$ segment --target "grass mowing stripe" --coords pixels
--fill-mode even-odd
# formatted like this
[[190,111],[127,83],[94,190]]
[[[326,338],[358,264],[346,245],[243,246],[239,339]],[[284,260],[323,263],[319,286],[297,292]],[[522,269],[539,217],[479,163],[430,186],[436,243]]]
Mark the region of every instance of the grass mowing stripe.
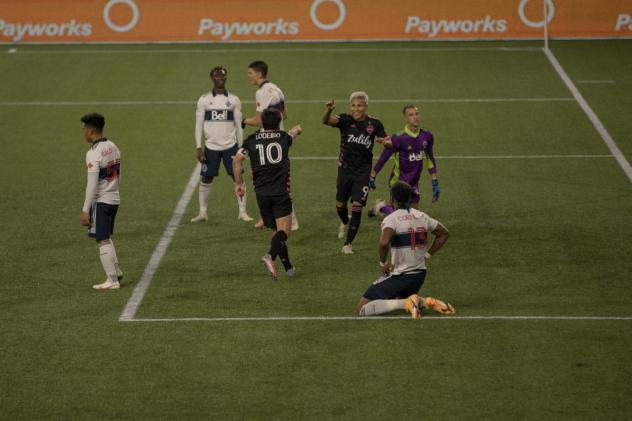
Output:
[[576,100],[602,138],[604,142],[611,152],[632,184],[632,168],[611,136],[592,109],[585,100],[555,56],[550,49],[543,49],[544,53],[551,63],[556,71]]
[[[440,98],[416,99],[412,98],[404,99],[372,99],[371,103],[408,103],[412,102],[427,103],[488,103],[511,102],[567,102],[574,101],[574,98],[549,98],[544,97],[540,98]],[[195,105],[196,101],[176,100],[166,100],[164,101],[59,101],[5,102],[0,102],[0,106],[65,106],[88,105],[118,105],[122,106],[135,105]],[[289,104],[323,104],[330,100],[326,99],[304,99],[302,100],[291,100],[285,101]],[[253,100],[244,100],[241,104],[254,104]]]
[[132,320],[140,305],[158,267],[175,233],[182,218],[198,184],[199,179],[200,165],[195,166],[192,174],[168,224],[146,267],[140,280],[127,303],[119,318],[120,321]]

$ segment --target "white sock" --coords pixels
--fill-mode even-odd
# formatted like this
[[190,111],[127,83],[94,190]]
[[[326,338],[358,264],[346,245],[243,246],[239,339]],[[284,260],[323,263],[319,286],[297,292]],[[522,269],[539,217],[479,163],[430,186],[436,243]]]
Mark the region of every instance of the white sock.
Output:
[[291,215],[292,219],[292,223],[296,225],[298,222],[294,208],[294,205],[292,205],[292,211]]
[[247,213],[246,210],[247,197],[245,185],[244,183],[244,196],[240,198],[237,198],[239,210],[239,215]]
[[99,246],[100,258],[101,262],[108,279],[118,282],[117,272],[116,267],[114,246],[110,243],[106,243]]
[[121,276],[123,274],[120,268],[119,263],[116,252],[115,247],[111,239],[110,240],[111,249],[114,259],[116,272],[117,274],[117,276]]
[[206,183],[200,182],[199,189],[199,199],[200,213],[206,212],[207,210],[207,204],[209,195],[211,191],[212,183]]
[[405,309],[405,299],[392,299],[390,300],[375,300],[371,301],[363,306],[360,311],[360,316],[366,316],[377,315],[394,311],[396,310]]

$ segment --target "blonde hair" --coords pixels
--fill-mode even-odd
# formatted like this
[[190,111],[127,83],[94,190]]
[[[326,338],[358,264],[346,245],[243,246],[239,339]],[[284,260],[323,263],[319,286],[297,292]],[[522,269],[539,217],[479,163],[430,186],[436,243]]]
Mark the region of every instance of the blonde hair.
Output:
[[368,100],[368,95],[363,91],[356,91],[351,94],[349,100],[351,102],[356,99],[362,100],[366,104],[368,105],[369,99]]

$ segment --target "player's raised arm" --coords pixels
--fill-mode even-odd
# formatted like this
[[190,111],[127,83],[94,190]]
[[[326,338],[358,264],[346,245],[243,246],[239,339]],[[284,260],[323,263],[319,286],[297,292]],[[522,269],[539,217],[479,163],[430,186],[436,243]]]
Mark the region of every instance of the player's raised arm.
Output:
[[326,110],[322,117],[321,122],[326,125],[335,126],[339,123],[339,119],[335,116],[331,116],[332,113],[335,108],[335,101],[333,98],[332,100],[327,102],[325,105]]

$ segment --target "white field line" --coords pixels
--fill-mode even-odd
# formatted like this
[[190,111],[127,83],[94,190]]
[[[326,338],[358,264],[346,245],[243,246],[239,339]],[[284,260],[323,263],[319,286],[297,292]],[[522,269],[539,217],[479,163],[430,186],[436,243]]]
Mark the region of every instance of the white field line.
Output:
[[224,48],[200,48],[190,49],[182,48],[178,49],[174,48],[137,49],[133,48],[125,49],[93,49],[41,50],[16,50],[11,53],[35,55],[70,54],[90,54],[94,55],[105,54],[206,54],[211,53],[218,54],[222,53],[231,54],[245,53],[250,54],[255,53],[259,54],[263,52],[268,53],[354,53],[377,52],[385,53],[418,52],[430,53],[435,52],[450,52],[459,51],[466,52],[471,51],[475,52],[486,51],[504,51],[511,52],[515,51],[534,52],[539,51],[541,47],[426,47],[401,47],[387,48],[379,47],[301,48],[267,48],[263,45],[259,48],[241,48],[233,46]]
[[563,81],[591,122],[612,154],[616,159],[632,184],[632,168],[611,136],[595,113],[585,100],[550,49],[543,49],[544,53],[547,57],[560,77]]
[[[576,101],[571,97],[555,98],[557,97],[543,97],[541,98],[420,98],[398,99],[372,99],[370,103],[480,103],[502,103],[541,102],[565,102]],[[181,100],[137,101],[130,101],[8,101],[0,102],[0,106],[54,106],[101,105],[124,106],[178,105],[185,105],[192,106],[196,104],[196,101]],[[287,104],[324,104],[331,99],[299,99],[297,100],[288,100]],[[254,100],[243,100],[242,104],[254,104]]]
[[[443,156],[439,155],[436,156],[437,159],[582,159],[605,158],[613,158],[613,155],[585,155],[572,154],[568,155],[482,155],[478,156],[474,155],[470,156],[466,155],[447,155]],[[331,156],[300,156],[296,157],[289,157],[293,160],[337,160],[339,157]],[[374,156],[374,160],[378,159]]]
[[[285,317],[281,316],[279,317],[203,317],[179,318],[145,318],[120,320],[120,321],[143,322],[208,322],[253,321],[323,321],[346,320],[371,321],[372,320],[397,320],[410,319],[410,316],[373,316],[369,317],[349,316],[313,316]],[[632,316],[424,316],[421,320],[449,320],[453,321],[468,320],[523,320],[560,321],[632,321]]]
[[581,84],[613,84],[617,82],[614,80],[577,80],[576,83]]
[[119,318],[119,321],[129,321],[133,319],[156,272],[176,231],[181,220],[192,197],[199,180],[200,167],[198,163],[194,169],[192,174],[168,224],[167,225],[160,240],[157,245],[139,281]]

